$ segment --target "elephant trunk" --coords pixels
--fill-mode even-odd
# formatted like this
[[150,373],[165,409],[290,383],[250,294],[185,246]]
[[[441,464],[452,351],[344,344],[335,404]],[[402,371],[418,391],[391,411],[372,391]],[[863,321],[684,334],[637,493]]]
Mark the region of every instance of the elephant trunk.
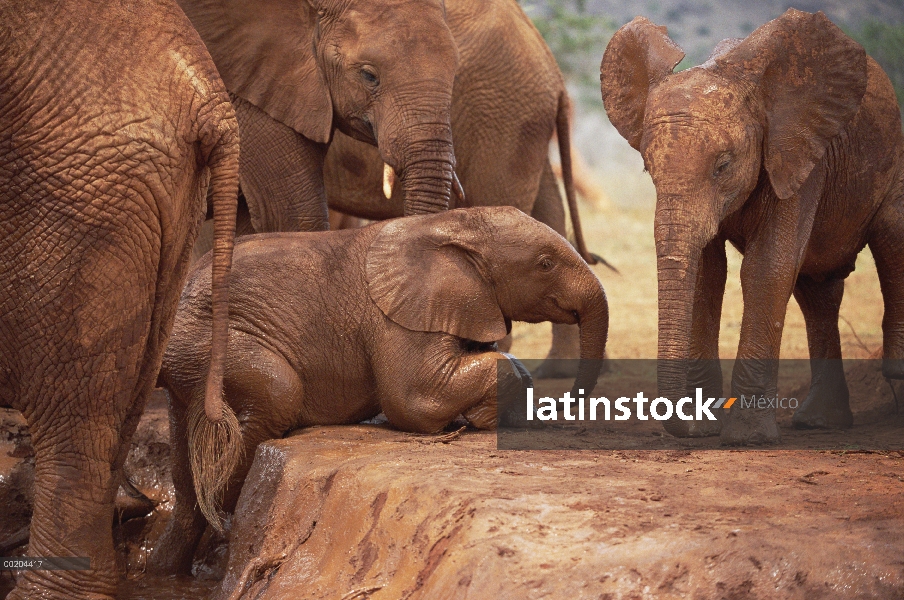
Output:
[[418,96],[428,102],[431,108],[426,110],[408,109],[404,111],[390,111],[390,120],[378,133],[378,144],[383,160],[396,171],[403,194],[405,216],[440,212],[448,209],[453,185],[455,163],[450,116],[451,106],[451,92],[438,92],[433,94],[423,93]]
[[448,209],[453,177],[453,162],[438,156],[432,158],[425,158],[406,166],[400,177],[404,198],[404,216],[439,212]]
[[572,392],[576,397],[583,388],[583,394],[590,394],[595,386],[601,370],[607,341],[609,322],[609,313],[607,299],[601,283],[588,269],[586,277],[586,289],[591,290],[585,296],[583,304],[577,311],[578,321],[580,329],[580,362],[577,375]]
[[[660,202],[656,212],[655,233],[657,256],[658,286],[658,355],[657,374],[659,395],[674,400],[687,395],[688,371],[688,362],[691,357],[691,339],[694,303],[697,279],[697,273],[705,237],[688,224],[678,220],[686,213]],[[666,423],[666,429],[669,430],[670,423]]]

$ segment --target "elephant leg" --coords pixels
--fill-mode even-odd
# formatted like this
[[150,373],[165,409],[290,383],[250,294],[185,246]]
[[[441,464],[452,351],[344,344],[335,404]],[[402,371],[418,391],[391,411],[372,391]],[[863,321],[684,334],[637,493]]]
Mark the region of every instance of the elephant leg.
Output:
[[757,396],[776,397],[778,381],[778,361],[787,306],[795,287],[809,242],[825,180],[825,165],[814,169],[795,196],[778,202],[767,197],[768,208],[757,224],[755,233],[748,238],[741,268],[742,295],[744,308],[737,356],[733,370],[731,395],[741,400],[733,404],[723,424],[720,440],[723,445],[773,444],[781,441],[774,408],[757,409],[744,404],[743,398]]
[[[577,374],[580,352],[579,325],[552,323],[552,345],[546,358],[533,375],[539,379],[554,378],[574,378]],[[558,184],[548,158],[544,165],[536,200],[530,215],[550,227],[562,236],[566,238],[566,218],[563,200],[559,191]]]
[[[25,571],[18,579],[17,586],[8,598],[16,600],[35,598],[113,598],[117,586],[118,574],[112,540],[113,500],[121,479],[121,467],[129,447],[129,443],[154,380],[146,375],[150,370],[130,365],[142,365],[147,329],[139,334],[132,322],[107,332],[113,339],[137,341],[129,347],[81,360],[67,360],[63,358],[76,350],[65,344],[46,357],[46,363],[63,373],[76,375],[67,381],[54,380],[51,386],[40,385],[50,373],[36,371],[35,387],[23,391],[20,400],[27,408],[23,411],[28,422],[35,451],[34,503],[28,551],[28,556],[90,557],[90,569],[66,571]],[[142,319],[139,312],[134,321],[147,327],[150,319]],[[48,402],[48,397],[65,398],[66,402]],[[144,368],[154,360],[145,359]],[[38,406],[53,409],[37,411]]]
[[853,420],[849,404],[849,394],[841,358],[840,336],[838,326],[839,312],[844,290],[844,280],[839,278],[829,279],[819,282],[805,276],[799,276],[793,293],[805,317],[811,367],[811,386],[807,397],[793,415],[793,425],[797,428],[849,428]]
[[[252,336],[231,330],[224,388],[227,401],[238,398],[243,450],[231,476],[223,498],[222,509],[228,513],[233,511],[245,477],[252,464],[256,448],[262,441],[280,436],[294,424],[295,416],[301,403],[301,381],[283,358],[259,346]],[[170,406],[172,473],[176,496],[172,517],[149,563],[149,571],[159,574],[190,573],[195,552],[208,523],[199,508],[189,457],[188,416],[190,402],[203,402],[204,383],[199,387],[184,394],[172,392]],[[236,402],[229,402],[231,410],[236,410]],[[170,362],[178,364],[178,358]]]
[[[869,245],[875,260],[884,302],[883,331],[883,373],[885,377],[904,380],[904,254],[901,250],[904,246],[904,189],[900,193],[895,202],[886,202],[877,214],[869,240]],[[904,187],[904,181],[899,186]]]
[[[191,252],[189,244],[164,238],[156,272],[136,268],[136,263],[116,260],[123,256],[141,257],[145,240],[138,238],[129,245],[117,247],[110,257],[83,265],[80,275],[84,281],[115,281],[114,292],[92,295],[73,313],[49,307],[58,316],[55,332],[48,331],[44,341],[46,351],[32,368],[30,382],[21,389],[17,404],[28,422],[35,451],[34,505],[30,531],[29,556],[90,557],[90,570],[66,571],[25,571],[8,599],[53,598],[114,598],[118,579],[112,535],[113,499],[122,480],[122,466],[131,447],[131,439],[156,381]],[[195,237],[198,222],[182,241]],[[86,293],[82,290],[72,290],[70,294]]]
[[302,383],[298,375],[292,367],[281,355],[261,346],[254,336],[231,330],[224,386],[226,399],[239,418],[241,426],[243,451],[224,493],[222,509],[229,514],[234,511],[245,477],[253,462],[257,445],[266,440],[281,437],[285,432],[302,422],[304,399]]
[[435,365],[411,365],[401,373],[397,370],[378,373],[382,409],[390,423],[402,430],[423,433],[433,433],[439,431],[459,415],[463,415],[478,428],[492,429],[496,428],[497,410],[497,361],[502,360],[511,365],[512,376],[519,382],[523,381],[522,370],[513,365],[511,356],[498,352],[478,352],[460,355],[454,358],[452,368],[447,360]]
[[323,169],[327,146],[312,141],[272,118],[260,109],[240,98],[232,96],[241,137],[240,182],[255,228],[259,232],[290,231],[315,231],[328,229],[327,205]]
[[[691,330],[690,359],[688,366],[688,394],[693,397],[695,388],[702,388],[704,397],[720,397],[723,392],[723,376],[719,359],[719,338],[721,314],[727,271],[727,266],[724,240],[716,238],[703,249],[697,274]],[[663,425],[669,433],[678,437],[702,437],[720,434],[721,421],[685,421],[673,417]]]
[[188,453],[187,412],[185,398],[174,398],[174,393],[168,390],[170,415],[171,471],[175,494],[174,504],[170,520],[165,531],[149,559],[147,569],[149,573],[160,575],[190,574],[195,551],[207,524],[198,506],[193,483]]

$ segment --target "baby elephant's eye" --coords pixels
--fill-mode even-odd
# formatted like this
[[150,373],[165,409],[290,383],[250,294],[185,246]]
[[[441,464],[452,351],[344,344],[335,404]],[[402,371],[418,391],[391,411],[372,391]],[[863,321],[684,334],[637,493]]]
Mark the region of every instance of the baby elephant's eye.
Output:
[[379,83],[379,79],[378,77],[371,67],[362,67],[360,70],[360,75],[363,81],[368,85],[372,87],[376,87]]
[[729,166],[731,162],[730,157],[724,156],[718,159],[715,164],[713,171],[713,176],[716,177],[722,175],[726,171]]
[[550,271],[554,266],[553,261],[548,256],[544,256],[539,259],[538,265],[541,271]]

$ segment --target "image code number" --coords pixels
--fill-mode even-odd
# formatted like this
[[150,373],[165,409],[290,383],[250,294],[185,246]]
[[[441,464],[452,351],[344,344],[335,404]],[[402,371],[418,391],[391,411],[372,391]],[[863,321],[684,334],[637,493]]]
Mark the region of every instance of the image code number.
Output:
[[0,570],[90,570],[90,557],[0,557]]

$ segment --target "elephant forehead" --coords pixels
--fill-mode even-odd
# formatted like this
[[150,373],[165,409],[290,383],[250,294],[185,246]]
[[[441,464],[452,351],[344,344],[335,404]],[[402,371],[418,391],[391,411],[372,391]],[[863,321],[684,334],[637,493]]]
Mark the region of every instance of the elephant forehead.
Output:
[[399,11],[384,11],[385,7],[372,3],[378,10],[369,8],[349,10],[331,30],[327,39],[337,57],[349,66],[359,63],[366,63],[377,67],[379,77],[384,84],[393,81],[400,83],[428,77],[450,83],[455,73],[458,56],[452,35],[445,23],[439,7],[425,6],[421,3],[406,3],[414,5],[420,4],[420,10],[412,14]]
[[430,50],[442,49],[453,45],[452,39],[444,20],[440,7],[431,2],[418,2],[406,1],[397,3],[377,2],[357,3],[347,11],[337,24],[337,30],[345,45],[353,45],[360,48],[380,46],[384,46],[388,49],[405,50],[415,46]]
[[684,116],[720,122],[729,121],[737,117],[737,113],[744,109],[744,96],[740,86],[702,67],[696,67],[674,75],[652,89],[650,94],[646,117],[648,122]]
[[646,158],[664,154],[682,157],[682,162],[695,153],[719,152],[741,144],[746,137],[751,117],[746,106],[736,91],[719,86],[716,80],[698,81],[693,85],[661,90],[651,97],[648,107],[641,150]]
[[644,135],[642,153],[646,160],[656,162],[677,160],[685,163],[693,156],[721,151],[731,145],[733,138],[728,127],[719,120],[682,115],[676,116],[670,115],[657,120],[648,127]]

